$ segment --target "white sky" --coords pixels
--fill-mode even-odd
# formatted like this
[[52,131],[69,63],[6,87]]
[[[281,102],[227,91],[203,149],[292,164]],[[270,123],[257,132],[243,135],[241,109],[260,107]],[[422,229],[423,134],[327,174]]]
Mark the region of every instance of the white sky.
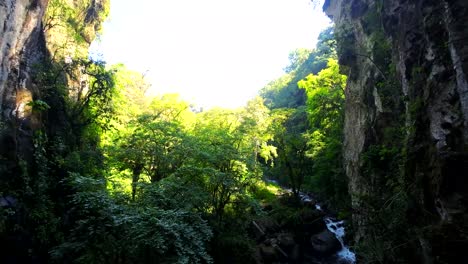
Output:
[[316,7],[308,0],[111,0],[110,18],[105,24],[100,43],[93,43],[92,52],[101,54],[109,64],[124,63],[130,69],[145,72],[152,84],[152,93],[180,93],[184,98],[201,106],[208,107],[216,106],[229,107],[242,106],[270,81],[280,76],[284,67],[288,65],[288,53],[297,48],[314,48],[319,31],[329,25],[329,20],[321,11],[321,6]]

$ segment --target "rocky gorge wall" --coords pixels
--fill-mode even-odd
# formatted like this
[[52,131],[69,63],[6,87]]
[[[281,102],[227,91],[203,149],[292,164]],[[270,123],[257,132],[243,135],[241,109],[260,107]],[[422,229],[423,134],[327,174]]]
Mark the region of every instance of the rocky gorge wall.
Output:
[[[108,14],[109,1],[101,0],[8,0],[0,2],[0,15],[3,25],[0,30],[0,154],[3,171],[2,175],[13,174],[19,161],[32,162],[34,153],[33,140],[34,133],[39,129],[50,131],[64,130],[67,122],[63,116],[64,108],[62,96],[66,96],[58,87],[67,85],[67,78],[64,74],[53,83],[43,84],[38,76],[45,73],[49,74],[53,66],[64,67],[57,64],[63,63],[64,59],[87,59],[88,48],[99,30],[102,22]],[[55,102],[46,102],[52,108],[46,116],[33,109],[36,100],[47,101],[47,97],[55,96]],[[46,118],[53,119],[47,122]]]
[[32,146],[31,142],[32,130],[37,125],[32,117],[31,108],[27,105],[38,92],[38,88],[33,84],[31,76],[32,68],[34,64],[42,60],[46,55],[45,42],[43,32],[41,28],[41,22],[48,1],[44,0],[7,0],[0,3],[0,16],[3,22],[3,26],[0,30],[0,96],[1,124],[2,132],[0,154],[6,158],[11,160],[15,160],[16,153],[21,152],[26,156],[32,153]]
[[87,51],[90,43],[94,38],[108,12],[109,1],[101,0],[1,0],[0,5],[0,202],[0,263],[49,263],[49,250],[60,242],[58,237],[64,232],[67,194],[60,182],[67,174],[67,170],[61,166],[60,160],[79,147],[75,140],[77,132],[70,129],[71,120],[67,116],[71,80],[64,70],[73,66],[65,61],[87,61],[88,57]]
[[339,58],[343,73],[347,74],[344,159],[354,211],[353,218],[358,251],[364,259],[390,263],[402,260],[410,260],[422,263],[453,263],[467,257],[461,254],[468,246],[468,144],[468,30],[468,2],[463,0],[444,1],[418,0],[414,1],[398,0],[373,1],[367,0],[327,0],[323,8],[336,24],[335,36],[337,37]]

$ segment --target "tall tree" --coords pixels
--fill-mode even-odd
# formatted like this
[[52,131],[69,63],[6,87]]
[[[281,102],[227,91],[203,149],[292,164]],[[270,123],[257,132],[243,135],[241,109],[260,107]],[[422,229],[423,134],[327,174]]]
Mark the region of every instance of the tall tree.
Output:
[[307,112],[311,127],[308,133],[308,156],[314,160],[313,172],[309,183],[316,191],[324,193],[329,198],[334,200],[335,204],[342,205],[346,203],[348,199],[347,194],[347,181],[343,170],[342,157],[343,126],[344,118],[344,91],[346,83],[346,76],[339,73],[339,66],[336,60],[330,59],[326,68],[321,71],[316,75],[312,74],[308,76],[303,80],[298,83],[299,87],[306,90],[307,94]]
[[270,172],[275,177],[287,182],[297,198],[305,179],[311,174],[311,169],[313,162],[306,154],[307,150],[305,131],[307,131],[308,125],[305,106],[297,109],[277,109],[272,114],[272,132],[274,136],[272,144],[277,148],[278,158],[275,162],[276,169]]

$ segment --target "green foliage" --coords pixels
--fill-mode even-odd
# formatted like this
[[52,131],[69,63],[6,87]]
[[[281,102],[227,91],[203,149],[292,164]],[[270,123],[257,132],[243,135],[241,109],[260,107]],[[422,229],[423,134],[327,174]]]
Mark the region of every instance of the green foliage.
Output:
[[[263,89],[262,96],[253,99],[243,108],[234,110],[214,109],[196,114],[190,110],[190,105],[175,94],[168,94],[148,100],[145,95],[149,85],[142,75],[128,70],[122,64],[108,68],[104,63],[87,59],[87,44],[91,41],[108,11],[108,1],[75,1],[51,0],[43,22],[49,50],[54,58],[34,67],[34,82],[42,89],[28,105],[41,124],[32,138],[33,151],[24,157],[17,157],[18,167],[0,166],[0,173],[7,172],[15,177],[1,184],[3,196],[15,197],[20,205],[16,208],[0,208],[0,232],[6,237],[19,234],[29,239],[23,253],[33,259],[39,255],[45,262],[68,263],[174,263],[251,262],[255,241],[249,237],[248,228],[252,220],[263,214],[260,203],[274,203],[280,187],[262,183],[263,169],[270,176],[284,175],[297,196],[304,183],[317,179],[327,179],[326,183],[316,181],[318,188],[338,181],[339,149],[341,145],[339,138],[342,93],[336,89],[346,80],[337,74],[338,66],[327,59],[336,56],[332,27],[322,32],[316,50],[298,49],[290,54],[290,65],[285,69],[286,74]],[[289,224],[301,221],[305,213],[285,210],[276,210],[278,218],[282,213]],[[331,170],[332,177],[323,176]]]
[[290,52],[289,56],[288,56],[290,63],[291,64],[284,69],[285,73],[290,73],[293,71],[297,70],[307,59],[312,51],[304,48],[300,49],[296,49],[295,51]]
[[375,1],[374,6],[367,12],[363,18],[363,27],[366,32],[366,33],[371,34],[371,33],[381,31],[382,27],[382,16],[381,11],[382,5],[382,1]]
[[[271,132],[274,136],[271,144],[276,147],[278,157],[275,161],[274,167],[266,170],[266,176],[278,179],[284,184],[290,185],[296,195],[301,188],[309,189],[330,199],[335,206],[348,209],[349,199],[347,192],[347,182],[342,163],[342,149],[344,114],[344,91],[346,83],[346,76],[340,74],[336,56],[337,43],[334,30],[331,26],[320,34],[317,48],[309,54],[308,58],[304,59],[305,50],[299,50],[291,55],[292,60],[287,74],[264,88],[261,93],[270,108],[277,109],[272,114],[272,120]],[[301,103],[290,97],[303,98]],[[341,31],[336,34],[344,33]]]
[[[107,128],[108,121],[112,118],[112,103],[113,87],[112,72],[106,70],[104,63],[79,58],[79,43],[61,42],[66,36],[58,34],[57,39],[64,48],[77,49],[75,53],[68,54],[77,56],[65,62],[53,61],[59,57],[64,57],[56,53],[61,49],[57,47],[51,50],[57,57],[46,59],[32,68],[32,80],[40,89],[40,93],[34,91],[33,100],[26,105],[33,111],[30,120],[35,125],[26,130],[8,127],[8,132],[12,138],[12,146],[8,151],[8,160],[3,170],[3,157],[1,158],[0,173],[6,180],[1,183],[2,194],[16,201],[5,215],[5,231],[1,232],[2,242],[10,243],[9,238],[13,237],[25,245],[17,251],[9,252],[14,260],[30,262],[44,262],[48,260],[47,253],[51,248],[63,242],[65,236],[69,231],[66,226],[66,207],[70,190],[60,182],[74,172],[84,173],[95,177],[103,172],[103,158],[97,146],[101,131]],[[83,11],[62,1],[50,1],[48,15],[53,13],[56,17],[45,24],[47,30],[53,27],[59,31],[66,30],[66,21],[71,15]],[[82,53],[83,57],[87,57],[87,52]],[[81,22],[75,21],[77,26]]]
[[313,161],[306,156],[307,148],[305,133],[308,127],[308,123],[305,108],[305,106],[297,109],[281,109],[275,110],[272,114],[272,124],[271,129],[274,136],[272,144],[276,147],[278,154],[278,158],[275,163],[275,170],[269,170],[269,176],[272,176],[289,185],[297,196],[301,189],[304,179],[310,175]]
[[[327,58],[332,58],[336,59],[337,55],[336,50],[336,45],[337,45],[335,37],[335,29],[332,25],[324,30],[319,34],[318,39],[316,50],[319,55],[318,57],[320,61],[323,61],[329,59]],[[315,74],[315,71],[311,72]]]
[[107,125],[113,117],[113,110],[112,97],[114,93],[114,85],[113,72],[106,69],[104,63],[100,62],[85,60],[78,60],[69,65],[65,68],[70,84],[68,90],[68,118],[73,121],[72,126],[82,127],[93,123],[103,128],[108,128]]
[[113,75],[115,87],[115,92],[113,98],[113,102],[115,110],[114,113],[115,118],[113,124],[120,129],[124,129],[120,126],[125,126],[130,120],[135,118],[140,114],[146,111],[149,106],[149,101],[145,95],[150,86],[149,82],[145,78],[143,74],[129,70],[121,64],[111,66],[110,71],[115,73]]
[[398,173],[399,157],[400,151],[397,147],[393,146],[388,147],[379,145],[371,145],[368,149],[363,155],[364,167],[367,173],[364,173],[370,175],[374,173],[386,173],[392,169],[397,169]]
[[[188,103],[182,101],[177,95],[167,95],[153,100],[146,111],[139,110],[140,114],[133,116],[126,116],[122,114],[120,120],[116,122],[118,130],[108,133],[107,138],[106,147],[114,171],[123,172],[127,170],[131,171],[132,183],[132,196],[135,197],[138,182],[145,179],[151,182],[156,182],[167,177],[177,171],[183,164],[193,150],[192,141],[188,133],[194,118],[192,113],[190,112]],[[120,101],[120,105],[130,105],[134,102]],[[140,96],[136,96],[135,100],[142,100]]]
[[350,24],[340,24],[336,29],[334,34],[336,41],[336,51],[339,56],[339,64],[342,66],[350,66],[351,60],[357,56],[353,47],[356,41],[353,31]]
[[[225,208],[236,199],[244,195],[247,187],[255,183],[256,180],[260,178],[260,170],[257,159],[261,152],[260,149],[267,148],[263,143],[269,138],[265,132],[268,127],[267,116],[268,111],[263,105],[262,101],[258,99],[248,104],[246,108],[241,111],[230,111],[215,109],[201,114],[193,132],[199,143],[195,153],[195,161],[197,165],[202,168],[213,168],[209,174],[206,188],[208,192],[212,194],[211,199],[214,213],[218,219],[222,218],[225,212]],[[263,160],[270,160],[270,155],[275,154],[268,151],[263,151]]]
[[154,192],[146,192],[138,207],[119,202],[111,197],[106,191],[104,181],[93,179],[76,174],[72,174],[68,185],[76,191],[72,198],[69,218],[73,221],[71,231],[66,240],[59,246],[50,252],[56,262],[87,263],[210,263],[211,259],[206,251],[206,243],[211,236],[211,231],[205,221],[201,219],[199,214],[184,210],[183,207],[160,208],[155,204],[145,202],[150,201],[168,200],[163,192],[159,192],[159,196],[150,198]]
[[[114,112],[113,95],[115,94],[114,79],[114,72],[106,69],[105,63],[102,62],[82,59],[76,59],[69,63],[58,63],[44,62],[35,66],[35,72],[34,79],[43,89],[44,93],[42,99],[33,101],[30,106],[34,108],[45,109],[49,109],[49,115],[55,118],[59,115],[65,114],[67,121],[72,129],[73,135],[77,138],[81,137],[81,133],[100,133],[96,130],[109,129],[110,122],[114,117]],[[56,112],[60,109],[65,112]]]
[[408,261],[402,259],[402,255],[409,255],[413,254],[407,251],[416,241],[408,240],[416,234],[411,234],[408,228],[409,224],[406,219],[406,212],[408,205],[408,199],[404,189],[400,189],[401,185],[398,183],[386,187],[394,191],[391,194],[387,191],[378,196],[369,195],[358,197],[362,207],[366,212],[366,217],[368,217],[368,226],[364,227],[361,226],[373,234],[358,242],[356,250],[366,262],[389,263],[405,263]]
[[290,65],[285,68],[285,74],[279,78],[269,83],[260,91],[260,95],[265,99],[266,106],[271,109],[284,108],[296,108],[305,105],[306,97],[303,90],[298,88],[297,83],[311,73],[316,74],[321,70],[325,68],[327,63],[328,59],[336,57],[336,43],[334,39],[334,31],[332,27],[330,27],[321,32],[318,39],[317,48],[314,50],[302,49],[298,49],[290,53],[289,57],[290,61]]
[[198,169],[200,168],[186,166],[180,169],[173,175],[160,181],[156,184],[145,183],[141,183],[140,198],[136,201],[142,205],[146,205],[150,204],[162,209],[181,208],[187,211],[194,211],[202,213],[207,213],[211,201],[210,194],[206,189],[206,176],[209,172],[209,169]]
[[43,18],[43,29],[48,38],[47,44],[55,59],[61,60],[67,57],[78,58],[86,58],[89,44],[93,41],[102,24],[109,13],[110,5],[110,0],[105,0],[101,1],[83,0],[68,1],[64,0],[50,0],[48,4],[46,12]]
[[262,203],[267,204],[274,202],[277,198],[278,197],[276,196],[280,194],[281,188],[277,184],[260,181],[253,185],[249,188],[249,192],[254,199],[257,200]]
[[[123,116],[116,122],[117,131],[108,131],[105,148],[111,173],[120,172],[109,177],[113,182],[120,177],[131,178],[132,194],[131,201],[136,210],[150,210],[149,206],[163,210],[171,210],[176,209],[201,214],[208,222],[215,234],[212,240],[211,252],[216,260],[226,257],[242,259],[249,254],[247,248],[251,246],[246,230],[249,222],[252,207],[257,208],[258,204],[249,197],[250,187],[256,184],[261,176],[259,159],[268,164],[275,155],[275,149],[266,143],[272,136],[267,132],[270,124],[269,111],[263,104],[263,99],[256,98],[249,102],[245,108],[236,110],[213,109],[196,115],[190,111],[189,104],[183,101],[176,95],[165,95],[153,100],[145,111],[135,111],[133,116]],[[134,102],[122,101],[117,103],[131,106]],[[148,241],[159,238],[147,233]],[[232,251],[233,246],[245,248],[239,251]],[[118,196],[118,190],[113,187],[112,194]],[[123,199],[128,201],[128,194],[122,194]],[[151,248],[147,254],[161,249]],[[224,252],[221,256],[216,252]],[[162,255],[170,254],[165,251]]]
[[311,74],[303,80],[299,81],[298,86],[301,88],[306,90],[308,98],[307,102],[309,118],[313,127],[321,128],[326,133],[338,132],[342,130],[343,125],[344,113],[343,109],[344,105],[344,90],[346,83],[346,76],[339,73],[339,68],[337,60],[329,60],[327,68],[322,70],[316,75]]
[[315,192],[320,193],[332,201],[335,206],[345,208],[349,205],[349,198],[347,194],[347,180],[343,170],[342,157],[343,123],[344,125],[344,91],[346,83],[346,76],[340,74],[337,60],[329,59],[328,66],[316,75],[311,74],[298,83],[299,87],[305,89],[308,97],[307,103],[308,117],[310,121],[311,127],[307,135],[307,142],[308,148],[307,155],[314,160],[311,177],[308,180],[308,184]]
[[45,102],[41,100],[33,100],[35,101],[31,101],[26,105],[31,107],[33,112],[42,112],[47,110],[50,109],[50,106]]

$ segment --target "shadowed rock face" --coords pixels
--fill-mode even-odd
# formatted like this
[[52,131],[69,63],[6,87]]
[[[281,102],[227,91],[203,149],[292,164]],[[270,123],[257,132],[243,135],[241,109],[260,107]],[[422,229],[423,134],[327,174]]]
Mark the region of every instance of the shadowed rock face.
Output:
[[25,108],[21,105],[22,99],[31,95],[35,91],[32,91],[30,74],[32,70],[31,67],[42,59],[46,55],[45,42],[41,26],[41,21],[45,11],[47,3],[47,0],[5,0],[0,5],[0,16],[6,18],[0,32],[0,106],[2,110],[2,118],[9,119],[13,114],[22,117],[27,114]]
[[[391,178],[390,173],[369,169],[369,151],[378,146],[387,148],[394,147],[401,150],[398,165],[400,169],[395,171],[393,178],[401,180],[400,188],[406,195],[407,204],[403,212],[412,234],[418,257],[428,263],[437,259],[438,263],[451,263],[451,255],[460,257],[460,250],[467,248],[468,154],[468,47],[468,2],[464,0],[445,1],[419,0],[415,1],[393,0],[378,1],[364,0],[327,0],[324,9],[336,24],[336,34],[339,44],[339,58],[344,73],[349,76],[346,91],[346,110],[344,156],[347,175],[355,209],[354,220],[357,241],[373,236],[369,221],[372,210],[363,200],[364,196],[376,199],[391,188],[383,186]],[[400,142],[390,135],[393,128],[399,128],[403,131]],[[382,163],[379,168],[388,168]],[[379,202],[382,207],[387,201]]]
[[340,249],[341,249],[341,247],[340,243],[333,233],[326,229],[320,233],[313,236],[310,240],[311,245],[314,251],[318,253],[319,254],[327,254],[334,253]]
[[[59,139],[66,144],[64,135],[70,134],[67,124],[71,121],[66,119],[63,94],[59,87],[67,84],[67,79],[57,76],[54,83],[40,85],[39,71],[52,69],[63,56],[59,57],[52,43],[71,37],[65,34],[74,34],[82,30],[85,40],[80,43],[66,43],[67,47],[77,49],[78,44],[87,58],[88,45],[94,38],[96,33],[106,15],[108,4],[108,0],[69,0],[61,2],[54,0],[0,0],[0,194],[0,205],[2,212],[2,228],[0,238],[3,246],[0,263],[46,263],[37,259],[47,259],[49,248],[43,246],[49,242],[38,242],[35,224],[45,219],[39,219],[48,213],[38,216],[27,210],[39,204],[34,200],[39,200],[51,208],[53,203],[61,203],[54,196],[64,197],[60,189],[47,181],[57,176],[52,173],[40,173],[37,169],[39,164],[45,167],[49,164],[43,164],[46,155],[50,155],[43,144],[34,144],[35,139],[46,141]],[[65,3],[72,8],[77,7],[87,11],[72,21],[66,16],[53,16],[63,24],[52,29],[44,30],[45,20],[51,21],[50,8],[54,3],[59,7],[63,7]],[[41,110],[33,111],[34,100],[40,100],[50,108],[41,114]],[[72,23],[79,26],[74,33],[69,30],[58,30]],[[63,211],[53,209],[59,219]],[[14,213],[4,214],[3,209],[14,211]],[[50,199],[50,203],[42,201]],[[34,191],[29,189],[34,185]],[[38,159],[39,154],[42,158]]]
[[32,160],[33,149],[32,144],[32,132],[37,125],[37,120],[32,114],[31,109],[27,104],[39,93],[38,88],[33,83],[31,77],[34,65],[41,61],[47,54],[44,37],[41,26],[41,21],[47,5],[47,0],[8,0],[0,2],[0,17],[6,18],[0,29],[0,118],[1,125],[0,138],[0,154],[12,163],[9,167],[14,166],[13,163],[17,156],[21,156],[25,160]]
[[[0,17],[6,18],[3,25],[0,29],[0,104],[4,118],[8,118],[17,107],[15,104],[16,91],[20,91],[28,89],[30,79],[28,75],[29,67],[44,55],[44,42],[40,25],[42,17],[44,14],[47,2],[43,0],[7,0],[0,3]],[[19,116],[24,113],[18,113]]]
[[[33,159],[34,148],[32,143],[34,131],[41,127],[49,131],[65,130],[66,120],[49,124],[43,120],[40,114],[33,112],[31,106],[28,105],[31,101],[44,98],[46,92],[44,87],[40,87],[34,79],[35,72],[48,63],[56,63],[52,60],[62,58],[57,49],[63,49],[64,41],[72,38],[69,34],[81,33],[85,43],[68,43],[67,48],[71,50],[81,50],[86,58],[89,44],[94,38],[107,12],[108,1],[104,0],[66,1],[72,8],[81,8],[87,11],[83,15],[76,17],[79,27],[77,32],[70,32],[64,29],[69,21],[64,18],[59,27],[47,27],[47,35],[45,31],[43,21],[55,16],[47,14],[46,10],[53,4],[46,0],[2,0],[0,4],[0,15],[2,22],[0,29],[0,156],[6,160],[4,165],[12,175],[18,159],[25,161],[29,166]],[[56,117],[63,111],[63,105],[50,105]],[[50,53],[55,54],[52,59]]]

